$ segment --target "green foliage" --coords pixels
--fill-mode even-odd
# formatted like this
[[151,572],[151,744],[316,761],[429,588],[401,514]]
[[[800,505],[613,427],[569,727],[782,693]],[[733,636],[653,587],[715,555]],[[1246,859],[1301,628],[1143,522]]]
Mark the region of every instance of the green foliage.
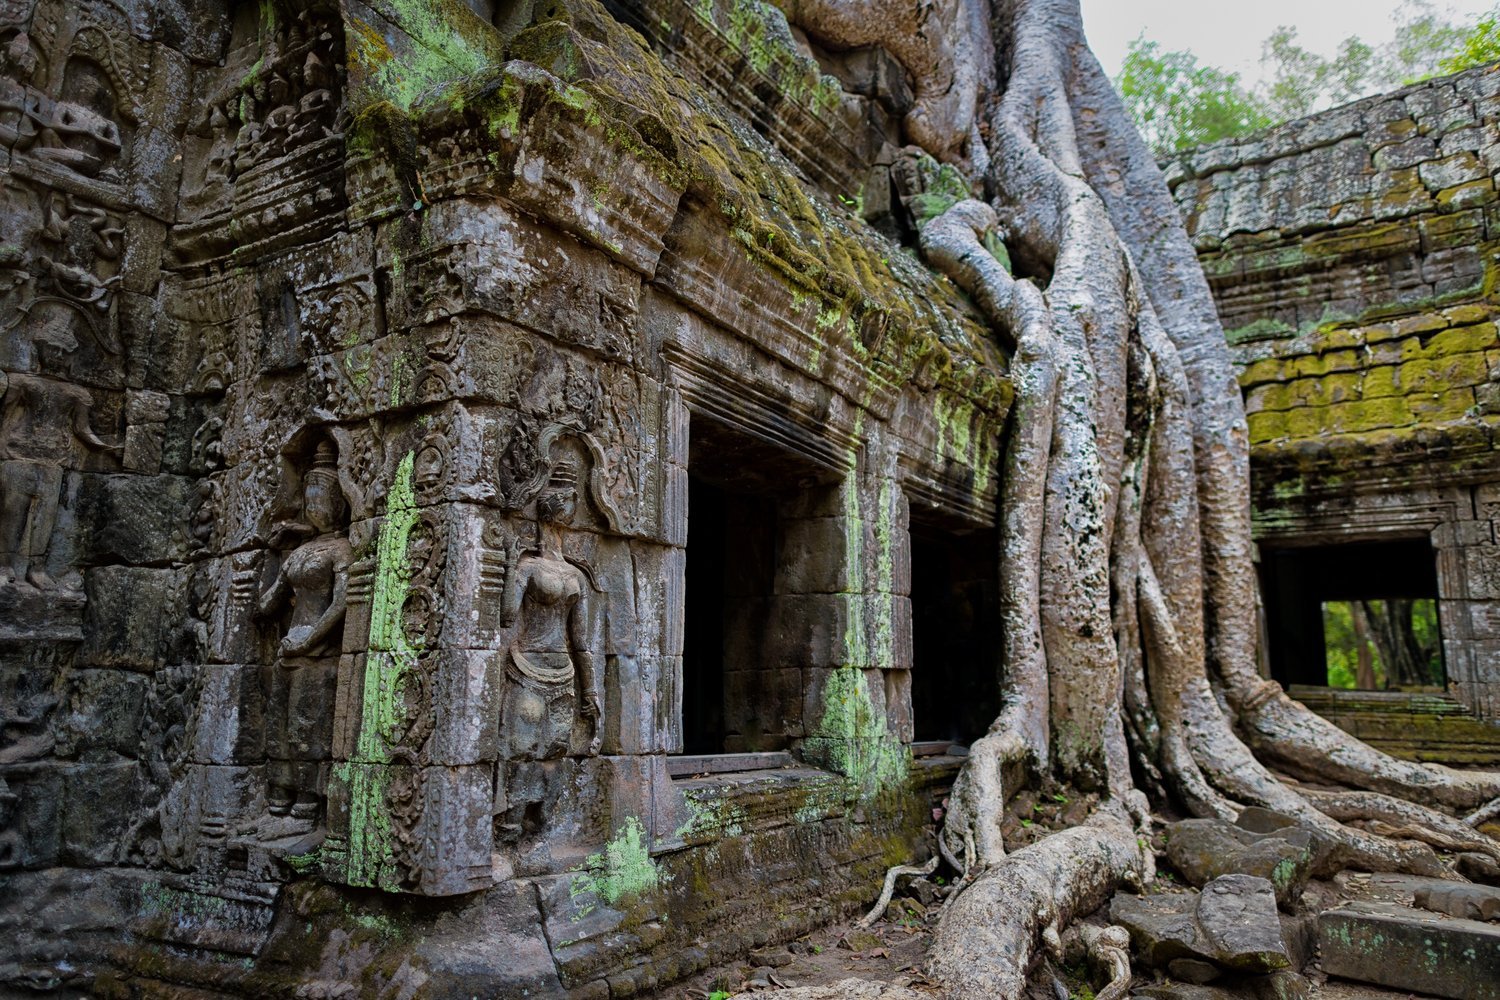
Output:
[[1133,119],[1154,151],[1165,153],[1240,135],[1273,123],[1262,108],[1241,83],[1238,74],[1199,64],[1197,57],[1188,51],[1164,51],[1158,43],[1141,36],[1132,41],[1116,85]]
[[1453,73],[1500,61],[1500,8],[1496,8],[1481,18],[1470,32],[1461,39],[1452,54],[1441,59],[1439,65],[1442,73]]
[[1435,10],[1429,0],[1409,0],[1397,12],[1397,28],[1395,40],[1382,48],[1372,74],[1374,84],[1388,88],[1418,81],[1455,70],[1444,68],[1443,62],[1462,46],[1466,38],[1474,29],[1450,22]]
[[1330,58],[1301,47],[1296,27],[1280,26],[1263,42],[1261,60],[1266,82],[1248,89],[1237,74],[1201,64],[1190,51],[1163,51],[1159,44],[1140,36],[1132,42],[1116,83],[1128,110],[1148,142],[1159,155],[1247,133],[1372,94],[1446,74],[1500,61],[1500,5],[1468,25],[1452,22],[1428,0],[1410,0],[1397,11],[1395,40],[1375,47],[1354,34],[1344,39]]
[[[1382,690],[1399,686],[1402,682],[1386,659],[1391,653],[1382,646],[1370,624],[1371,617],[1383,615],[1387,602],[1379,600],[1363,601],[1327,601],[1322,604],[1324,642],[1329,686],[1351,690],[1361,688],[1358,675],[1361,651],[1368,655],[1373,677],[1373,689]],[[1441,685],[1443,677],[1436,603],[1432,598],[1410,601],[1410,634],[1416,648],[1422,652],[1417,671],[1422,683]]]
[[[1331,601],[1323,603],[1323,622],[1328,681],[1330,687],[1352,690],[1357,687],[1357,669],[1358,653],[1361,643],[1354,630],[1352,603],[1347,601]],[[1383,669],[1378,676],[1383,676]]]
[[1297,29],[1280,25],[1263,44],[1261,64],[1268,69],[1269,80],[1261,96],[1266,114],[1272,121],[1279,122],[1307,115],[1317,109],[1347,102],[1367,91],[1374,80],[1377,61],[1375,49],[1354,35],[1341,41],[1335,58],[1327,59],[1297,45]]
[[968,183],[960,171],[950,164],[940,164],[923,154],[919,165],[925,184],[924,189],[912,198],[911,208],[919,228],[945,212],[956,203],[971,196]]

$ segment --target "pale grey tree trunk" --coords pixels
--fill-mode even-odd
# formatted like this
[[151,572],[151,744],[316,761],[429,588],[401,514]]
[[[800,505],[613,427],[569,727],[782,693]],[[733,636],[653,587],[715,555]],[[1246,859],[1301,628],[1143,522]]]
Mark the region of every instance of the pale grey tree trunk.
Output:
[[[1209,289],[1159,169],[1086,43],[1077,0],[787,0],[792,20],[830,45],[884,44],[912,73],[919,107],[908,133],[933,155],[963,167],[987,199],[962,201],[921,229],[925,260],[967,290],[1012,353],[1015,403],[1000,494],[1001,628],[1005,670],[1001,716],[974,748],[955,786],[940,842],[943,855],[965,871],[962,889],[946,908],[930,958],[931,970],[953,996],[1017,997],[1036,957],[1074,917],[1098,908],[1120,885],[1150,879],[1149,802],[1132,782],[1132,757],[1158,794],[1169,793],[1195,814],[1232,817],[1250,803],[1285,811],[1342,843],[1352,866],[1446,874],[1432,847],[1500,850],[1447,810],[1471,810],[1500,795],[1500,776],[1396,761],[1358,742],[1294,702],[1257,672],[1257,618],[1250,524],[1248,434],[1235,374]],[[1000,826],[1008,801],[1022,785],[1068,790],[1098,803],[1087,821],[1008,854]],[[1296,774],[1350,787],[1342,793],[1308,793],[1276,777],[1256,754]],[[997,234],[1036,277],[1013,277],[984,247]],[[1342,825],[1353,818],[1379,821],[1391,838]],[[958,33],[986,24],[981,39],[931,33],[934,24]],[[1119,973],[1118,947],[1108,962]]]

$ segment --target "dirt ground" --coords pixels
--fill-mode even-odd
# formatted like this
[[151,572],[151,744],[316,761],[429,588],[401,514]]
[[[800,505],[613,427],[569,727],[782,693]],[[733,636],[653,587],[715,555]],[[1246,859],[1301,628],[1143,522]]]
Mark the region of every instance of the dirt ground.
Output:
[[[757,950],[743,960],[715,968],[652,994],[650,1000],[723,1000],[727,996],[764,993],[769,1000],[779,991],[801,987],[826,987],[852,978],[904,987],[916,993],[939,997],[944,994],[922,974],[923,963],[942,907],[941,897],[926,907],[916,898],[898,896],[886,910],[886,917],[867,930],[856,929],[854,919],[825,927],[790,943]],[[1311,1000],[1425,1000],[1421,995],[1324,977],[1313,962],[1306,970]],[[1322,891],[1334,898],[1385,899],[1378,884],[1366,887],[1370,877],[1346,872],[1335,884],[1325,883]],[[1137,969],[1136,989],[1152,985],[1156,979],[1149,969]],[[1204,990],[1201,996],[1190,986],[1183,998],[1233,995],[1225,991]],[[1167,875],[1155,891],[1182,891]],[[1080,989],[1070,991],[1073,998],[1092,996]],[[1050,996],[1050,991],[1038,990],[1036,996]]]
[[758,950],[743,960],[713,969],[653,994],[653,1000],[704,1000],[718,992],[730,994],[778,990],[798,987],[827,985],[851,978],[856,978],[905,986],[917,992],[941,995],[922,975],[922,966],[941,903],[932,906],[928,915],[916,900],[903,899],[892,904],[905,910],[901,920],[883,919],[868,930],[856,930],[854,919],[826,927],[787,944]]

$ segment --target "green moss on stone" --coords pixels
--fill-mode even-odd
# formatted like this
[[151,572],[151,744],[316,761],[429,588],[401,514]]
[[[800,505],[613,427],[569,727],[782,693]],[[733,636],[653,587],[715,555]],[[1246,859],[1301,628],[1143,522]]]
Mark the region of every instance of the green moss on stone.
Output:
[[387,500],[385,516],[378,534],[360,718],[354,761],[338,765],[335,773],[347,785],[350,819],[346,880],[353,885],[380,886],[388,879],[395,841],[387,806],[387,793],[393,778],[390,747],[405,724],[404,677],[419,668],[417,660],[423,642],[406,636],[403,611],[410,588],[409,537],[418,517],[413,481],[414,453],[409,451],[400,463]]
[[[570,896],[593,895],[614,906],[623,899],[639,896],[656,890],[667,878],[650,854],[643,825],[635,816],[627,818],[614,837],[607,843],[603,852],[589,856],[570,882]],[[592,907],[585,907],[584,914]]]

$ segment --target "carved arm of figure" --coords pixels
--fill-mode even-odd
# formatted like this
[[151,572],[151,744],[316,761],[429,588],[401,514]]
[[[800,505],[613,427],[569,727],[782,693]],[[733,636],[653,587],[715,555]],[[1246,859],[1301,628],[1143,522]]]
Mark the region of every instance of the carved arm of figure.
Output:
[[73,409],[73,432],[78,439],[91,448],[108,452],[123,452],[123,444],[110,444],[98,438],[91,426],[90,419],[92,400],[86,394],[75,402]]
[[272,617],[279,612],[291,595],[291,586],[284,573],[284,564],[278,567],[274,578],[268,586],[259,594],[254,615],[256,619],[262,620]]
[[348,568],[353,559],[347,545],[341,545],[331,571],[333,578],[333,588],[328,606],[312,625],[295,626],[289,630],[281,645],[283,653],[290,656],[307,655],[329,638],[335,628],[341,626],[347,611],[347,586]]
[[[18,426],[25,415],[24,410],[25,404],[21,397],[22,391],[18,384],[12,388],[12,381],[4,372],[0,370],[0,430]],[[12,458],[7,442],[10,434],[2,434],[0,438],[0,459]]]
[[526,576],[521,567],[521,544],[519,536],[515,536],[501,554],[501,562],[506,568],[506,579],[500,611],[500,624],[506,628],[512,627],[518,619],[525,592]]
[[572,603],[568,618],[568,637],[581,691],[580,711],[583,717],[591,720],[593,732],[589,753],[597,753],[602,743],[601,708],[596,682],[595,658],[591,646],[587,609],[587,596],[589,592],[589,581],[579,572],[581,588],[578,598]]
[[585,717],[596,718],[600,715],[600,706],[595,684],[595,670],[594,655],[591,648],[587,618],[586,597],[581,595],[572,603],[568,618],[568,639],[584,696],[580,711]]

